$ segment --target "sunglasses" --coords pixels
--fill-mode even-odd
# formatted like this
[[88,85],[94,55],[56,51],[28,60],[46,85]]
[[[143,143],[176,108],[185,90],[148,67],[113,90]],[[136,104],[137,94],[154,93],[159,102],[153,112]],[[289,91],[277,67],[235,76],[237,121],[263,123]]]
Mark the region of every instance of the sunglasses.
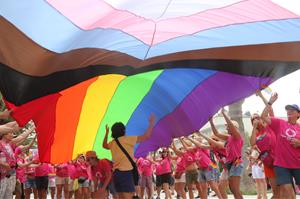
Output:
[[97,158],[91,157],[90,158],[86,158],[86,161],[95,160]]

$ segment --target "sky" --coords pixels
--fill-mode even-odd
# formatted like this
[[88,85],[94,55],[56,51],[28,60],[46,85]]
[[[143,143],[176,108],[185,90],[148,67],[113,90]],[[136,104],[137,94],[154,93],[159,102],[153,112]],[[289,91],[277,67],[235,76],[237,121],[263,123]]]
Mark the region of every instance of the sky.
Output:
[[[284,108],[286,104],[296,104],[300,107],[300,70],[297,71],[281,78],[269,86],[269,90],[268,88],[267,91],[263,91],[262,93],[268,100],[271,96],[270,91],[279,93],[278,94],[278,100],[273,104],[273,108],[275,115],[276,116],[281,117],[285,117],[286,113]],[[261,113],[264,107],[264,105],[262,101],[258,96],[252,95],[246,99],[243,105],[243,112],[250,111],[251,115],[253,113]]]

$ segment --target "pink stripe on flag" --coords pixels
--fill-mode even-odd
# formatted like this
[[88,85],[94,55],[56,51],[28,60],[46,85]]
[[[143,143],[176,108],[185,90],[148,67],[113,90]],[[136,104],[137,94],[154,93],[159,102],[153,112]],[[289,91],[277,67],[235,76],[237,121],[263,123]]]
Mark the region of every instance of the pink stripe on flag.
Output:
[[[287,10],[268,0],[255,0],[243,1],[230,6],[207,10],[189,16],[179,17],[162,20],[154,21],[151,19],[147,19],[125,10],[119,10],[114,8],[105,2],[97,0],[66,0],[62,1],[58,0],[47,0],[50,4],[76,25],[85,30],[89,30],[99,28],[107,28],[116,29],[124,32],[149,45],[154,45],[176,37],[192,34],[205,30],[224,26],[263,21],[288,19],[291,18],[300,18],[299,16]],[[154,32],[155,30],[155,37],[152,42]]]

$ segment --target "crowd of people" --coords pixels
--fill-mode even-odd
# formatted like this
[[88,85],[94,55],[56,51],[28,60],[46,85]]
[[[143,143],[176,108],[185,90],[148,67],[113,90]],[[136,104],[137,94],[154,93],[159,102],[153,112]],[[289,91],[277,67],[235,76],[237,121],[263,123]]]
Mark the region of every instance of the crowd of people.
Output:
[[[15,121],[0,125],[0,198],[13,198],[13,192],[17,198],[28,198],[32,195],[36,198],[45,199],[50,192],[51,198],[81,198],[85,199],[92,198],[153,198],[156,191],[156,198],[160,198],[163,189],[166,198],[170,199],[175,197],[184,199],[198,197],[204,199],[208,197],[208,189],[213,190],[217,198],[227,199],[228,188],[236,199],[243,198],[240,188],[241,177],[244,169],[244,155],[249,161],[248,169],[255,182],[257,191],[257,198],[267,199],[266,191],[267,181],[270,185],[273,193],[272,198],[294,199],[296,191],[300,185],[300,126],[297,122],[300,116],[300,108],[294,104],[286,106],[287,120],[275,118],[271,105],[279,98],[276,93],[267,101],[259,91],[258,94],[265,103],[265,108],[261,114],[253,114],[251,118],[253,128],[250,138],[251,146],[245,155],[241,152],[245,143],[237,122],[230,119],[225,110],[220,111],[225,120],[226,132],[220,132],[216,127],[212,117],[209,121],[212,132],[210,136],[197,131],[188,136],[174,139],[170,146],[163,147],[150,153],[146,157],[134,158],[134,144],[145,141],[151,137],[153,128],[155,124],[155,115],[150,115],[149,120],[149,125],[146,131],[140,136],[127,136],[124,124],[118,121],[110,128],[107,125],[102,147],[111,151],[112,160],[101,159],[101,154],[97,155],[95,151],[88,151],[84,154],[79,154],[76,159],[63,164],[54,165],[40,162],[38,156],[28,155],[28,151],[34,144],[36,136],[26,145],[21,145],[30,134],[34,133],[34,128],[25,129],[23,133],[14,137],[14,133],[20,129]],[[0,114],[0,119],[9,117],[10,111],[5,111]],[[112,141],[108,142],[108,135],[111,130]]]

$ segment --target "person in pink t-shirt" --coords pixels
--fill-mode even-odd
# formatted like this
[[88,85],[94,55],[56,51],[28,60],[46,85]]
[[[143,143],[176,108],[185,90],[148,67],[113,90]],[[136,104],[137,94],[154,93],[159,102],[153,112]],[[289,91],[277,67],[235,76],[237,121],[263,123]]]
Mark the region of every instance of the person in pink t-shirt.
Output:
[[181,146],[178,150],[176,147],[175,142],[175,138],[172,143],[170,148],[173,150],[176,155],[175,157],[176,159],[175,176],[174,174],[175,180],[175,189],[177,193],[181,198],[186,199],[186,197],[187,199],[185,190],[186,182],[186,178],[185,174],[186,168],[186,161],[184,157],[183,159],[183,154],[187,151],[182,147]]
[[219,171],[217,165],[212,161],[210,157],[210,153],[209,149],[212,147],[206,144],[203,144],[203,138],[198,136],[194,135],[193,138],[188,138],[195,146],[194,145],[195,154],[195,158],[197,165],[199,169],[198,181],[202,190],[200,192],[201,198],[205,199],[207,198],[207,194],[206,190],[208,189],[208,185],[210,185],[211,189],[215,192],[218,198],[222,198],[222,197],[218,188],[218,183],[217,183],[219,175]]
[[26,167],[33,163],[33,160],[29,161],[25,161],[25,158],[26,156],[24,152],[31,148],[35,141],[36,136],[28,145],[24,146],[21,145],[21,146],[16,147],[15,152],[15,156],[17,160],[17,165],[16,174],[17,180],[15,193],[16,195],[16,199],[22,198],[21,197],[22,192],[23,194],[23,185],[26,181],[27,180],[25,175]]
[[[213,135],[211,138],[200,132],[198,132],[198,135],[203,138],[208,142],[210,150],[212,151],[215,156],[217,160],[221,165],[223,169],[223,170],[219,179],[218,188],[220,192],[221,196],[222,199],[226,199],[228,198],[226,190],[228,186],[228,172],[226,167],[225,164],[227,156],[227,152],[224,146],[225,146],[225,143],[220,140],[220,139]],[[216,174],[214,175],[218,175],[219,172]]]
[[[194,185],[197,185],[195,186],[200,187],[200,185],[198,181],[198,170],[196,152],[197,151],[195,147],[192,147],[192,142],[186,138],[182,137],[179,139],[184,149],[184,151],[181,155],[179,150],[178,152],[177,150],[177,154],[182,156],[185,162],[185,172],[186,184],[188,188],[190,198],[194,198],[193,189]],[[201,190],[199,188],[200,192],[201,194]]]
[[156,157],[154,157],[154,161],[157,163],[155,164],[156,170],[156,183],[158,198],[160,195],[161,187],[163,187],[164,192],[165,190],[166,198],[171,198],[171,194],[169,189],[171,182],[171,172],[172,174],[171,167],[171,160],[168,148],[163,148],[162,151],[159,152],[161,156],[159,159],[156,159]]
[[300,184],[300,124],[297,122],[300,116],[300,109],[298,105],[294,104],[285,106],[287,114],[287,121],[280,118],[270,117],[268,115],[270,109],[272,104],[277,100],[278,96],[276,95],[272,95],[262,114],[262,118],[269,126],[274,132],[276,136],[275,161],[274,161],[277,185],[278,183],[280,191],[280,198],[295,198],[295,193],[293,187],[293,177],[298,187]]
[[90,183],[87,169],[89,165],[88,164],[85,160],[85,156],[83,154],[79,154],[74,164],[75,168],[74,177],[78,179],[79,188],[78,190],[77,197],[80,198],[87,199],[89,196],[89,185]]
[[68,173],[69,179],[68,188],[69,198],[72,198],[75,193],[75,197],[77,193],[78,195],[78,187],[73,185],[76,183],[77,178],[76,173],[76,169],[75,164],[74,166],[75,161],[71,161],[67,162]]
[[55,198],[56,190],[56,183],[55,181],[56,177],[55,168],[54,166],[49,164],[49,168],[48,179],[49,181],[48,186],[50,190],[51,199],[54,199]]
[[65,198],[69,198],[69,185],[70,181],[68,169],[68,164],[66,163],[62,164],[55,165],[56,171],[56,177],[57,195],[57,199],[61,199],[62,197],[62,190],[64,190],[64,194]]
[[2,177],[0,180],[0,198],[12,198],[13,196],[13,191],[15,190],[16,182],[16,159],[14,155],[14,152],[15,144],[13,141],[14,131],[12,128],[2,125],[0,125],[0,147],[1,157],[0,162],[1,172]]
[[[259,155],[258,159],[260,159],[264,166],[264,171],[265,175],[268,179],[272,188],[274,198],[279,198],[279,191],[278,187],[276,183],[276,178],[274,166],[275,151],[276,143],[276,136],[274,132],[261,117],[258,113],[254,113],[251,118],[251,122],[253,126],[252,135],[251,133],[250,142],[251,146],[257,148],[260,154]],[[268,105],[268,102],[262,94],[261,91],[258,91],[257,94],[263,101],[265,105]],[[264,187],[265,181],[265,179],[258,179],[256,180],[259,185],[258,187]],[[271,107],[269,114],[272,117],[274,117],[274,113],[272,108]]]
[[[35,168],[39,165],[33,164],[35,165],[31,165],[27,167],[26,168],[25,172],[26,178],[26,182],[24,184],[25,197],[26,199],[30,199],[30,196],[32,192],[34,196],[34,198],[38,198],[38,195],[36,187],[35,178]],[[26,157],[25,161],[31,161],[32,159],[33,158],[27,157]],[[35,163],[35,160],[34,161]]]
[[140,174],[140,180],[139,184],[141,188],[141,193],[140,197],[143,198],[144,198],[144,193],[146,188],[148,198],[152,198],[153,192],[153,185],[152,181],[153,167],[154,166],[153,161],[151,158],[150,154],[148,154],[146,158],[142,158],[142,157],[137,160],[137,164]]
[[113,183],[112,182],[112,173],[113,165],[111,161],[107,159],[98,159],[97,155],[95,151],[87,151],[85,156],[86,158],[87,163],[89,164],[88,171],[90,171],[90,174],[89,174],[92,179],[94,186],[94,197],[92,198],[107,198],[109,194],[109,191],[113,196],[113,198],[117,198],[118,196]]
[[38,191],[38,195],[39,199],[45,199],[47,198],[48,182],[49,184],[48,177],[49,171],[49,167],[48,163],[40,163],[40,165],[35,168],[35,178],[36,186]]
[[226,122],[227,135],[226,133],[220,133],[215,126],[212,119],[209,120],[212,130],[214,135],[225,142],[225,148],[227,153],[227,157],[225,163],[228,173],[229,187],[233,194],[236,199],[241,199],[243,198],[242,194],[240,190],[240,182],[243,169],[242,159],[242,155],[243,139],[239,130],[239,126],[237,122],[230,119],[225,112],[224,108],[222,108],[221,112]]

